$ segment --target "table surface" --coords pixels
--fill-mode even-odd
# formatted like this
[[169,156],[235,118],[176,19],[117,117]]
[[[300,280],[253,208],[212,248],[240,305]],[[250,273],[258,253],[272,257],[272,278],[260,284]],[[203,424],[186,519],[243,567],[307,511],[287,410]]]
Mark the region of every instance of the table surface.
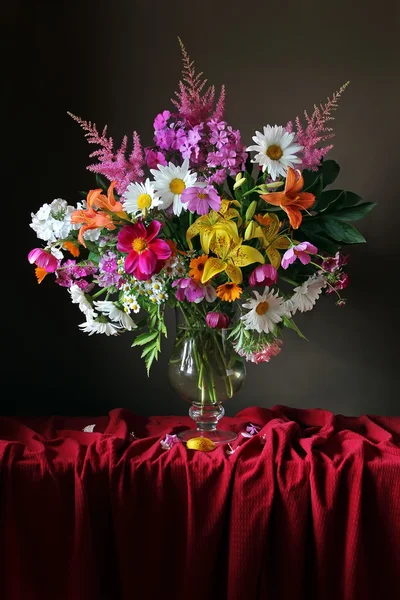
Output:
[[146,418],[120,408],[100,417],[0,417],[1,517],[0,597],[4,600],[116,600],[136,597],[244,600],[249,599],[365,600],[400,596],[400,418],[377,416],[347,417],[316,409],[305,410],[276,406],[270,409],[250,406],[233,417],[223,417],[219,427],[237,431],[237,441],[208,453],[190,450],[181,442],[165,450],[160,443],[165,437],[193,425],[188,417],[163,416]]

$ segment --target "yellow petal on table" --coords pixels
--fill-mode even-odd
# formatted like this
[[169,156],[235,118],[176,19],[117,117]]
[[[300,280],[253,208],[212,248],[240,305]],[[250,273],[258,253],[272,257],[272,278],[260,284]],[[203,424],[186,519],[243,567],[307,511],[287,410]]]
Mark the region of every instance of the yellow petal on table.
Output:
[[201,280],[203,284],[209,280],[216,275],[224,271],[227,267],[227,263],[221,259],[212,257],[207,260],[204,266],[203,274]]
[[202,437],[198,437],[196,438],[192,438],[187,441],[187,448],[201,451],[208,452],[214,450],[217,446],[213,441],[208,438]]

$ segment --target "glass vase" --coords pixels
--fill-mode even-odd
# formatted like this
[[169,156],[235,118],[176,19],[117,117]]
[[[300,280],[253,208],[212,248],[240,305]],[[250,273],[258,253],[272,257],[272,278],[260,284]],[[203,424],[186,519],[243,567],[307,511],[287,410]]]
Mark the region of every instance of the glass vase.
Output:
[[188,415],[196,422],[196,428],[180,432],[177,436],[185,442],[194,437],[207,437],[217,444],[233,441],[237,436],[235,432],[218,429],[218,422],[224,415],[223,403],[240,390],[246,375],[244,359],[235,352],[229,337],[230,329],[213,329],[207,326],[204,315],[194,304],[193,308],[179,307],[175,309],[176,323],[176,334],[174,347],[171,354],[168,367],[168,375],[171,386],[183,400],[191,403]]

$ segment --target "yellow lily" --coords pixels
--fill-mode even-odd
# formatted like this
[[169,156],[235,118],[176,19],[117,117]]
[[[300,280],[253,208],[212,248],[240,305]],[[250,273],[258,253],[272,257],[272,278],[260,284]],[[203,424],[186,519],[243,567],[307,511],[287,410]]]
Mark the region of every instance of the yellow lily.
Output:
[[211,211],[207,214],[200,217],[189,227],[186,233],[186,238],[190,249],[193,249],[192,240],[195,236],[199,234],[202,248],[205,254],[209,254],[210,244],[215,237],[220,232],[226,232],[230,237],[238,242],[240,238],[239,237],[237,226],[233,219],[237,218],[240,225],[241,222],[240,215],[236,209],[230,208],[231,201],[226,200],[222,200],[220,211]]
[[257,237],[261,242],[269,260],[272,266],[278,269],[281,262],[281,256],[278,250],[285,250],[289,248],[291,244],[290,240],[285,236],[279,236],[279,232],[281,224],[277,215],[273,213],[266,213],[262,215],[260,214],[255,216],[255,219],[259,225],[256,228],[250,237]]
[[219,273],[225,272],[233,283],[241,284],[243,277],[240,267],[244,267],[255,262],[263,264],[265,260],[263,256],[257,249],[247,245],[242,245],[243,240],[239,238],[239,241],[232,239],[227,231],[220,230],[211,243],[211,248],[218,258],[214,257],[208,258],[204,266],[203,275],[201,281],[205,283]]

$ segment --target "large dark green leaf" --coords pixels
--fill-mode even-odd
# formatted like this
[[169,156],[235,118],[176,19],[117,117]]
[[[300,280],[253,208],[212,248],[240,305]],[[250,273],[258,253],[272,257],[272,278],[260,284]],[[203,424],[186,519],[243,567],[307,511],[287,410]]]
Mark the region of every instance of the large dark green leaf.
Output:
[[336,161],[332,160],[327,160],[322,163],[321,170],[323,177],[323,186],[324,188],[334,182],[339,174],[340,170],[340,166]]
[[308,236],[306,241],[313,243],[317,247],[319,251],[324,251],[331,255],[335,255],[339,248],[340,244],[331,238],[325,235],[321,235],[317,233],[313,233]]
[[322,174],[319,174],[314,181],[307,189],[306,191],[303,186],[303,190],[308,192],[313,194],[317,198],[319,197],[322,192],[323,188],[323,178]]
[[347,207],[354,206],[358,204],[363,201],[363,198],[357,194],[353,192],[349,191],[347,191],[347,201],[346,205]]
[[348,244],[362,243],[366,241],[362,235],[354,226],[349,223],[341,221],[330,215],[318,217],[318,221],[321,225],[327,234],[335,240]]
[[350,206],[339,211],[334,213],[334,217],[342,221],[353,221],[358,220],[362,218],[368,214],[377,204],[373,202],[366,202],[354,206]]
[[103,191],[107,192],[109,185],[109,184],[108,180],[107,180],[97,173],[96,176],[96,183]]
[[334,203],[338,202],[343,203],[343,196],[347,193],[342,190],[333,189],[335,190],[329,190],[322,192],[318,199],[312,208],[318,212],[324,211]]

